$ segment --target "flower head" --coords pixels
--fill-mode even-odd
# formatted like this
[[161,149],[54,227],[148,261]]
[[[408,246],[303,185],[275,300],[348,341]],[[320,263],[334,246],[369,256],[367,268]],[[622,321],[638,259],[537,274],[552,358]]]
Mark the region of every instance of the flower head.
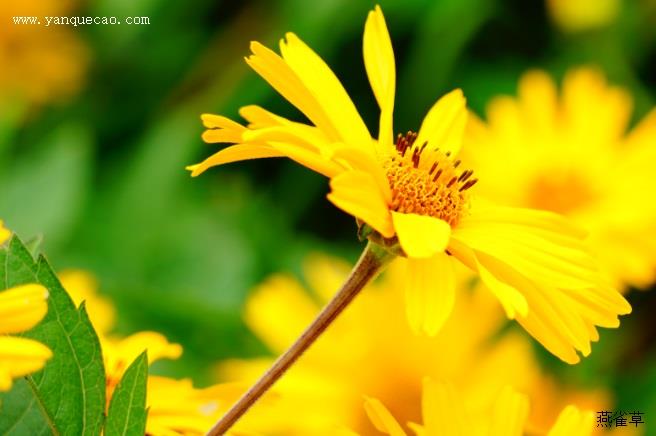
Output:
[[20,333],[28,330],[35,326],[47,314],[47,303],[48,291],[43,286],[35,284],[28,284],[0,291],[0,391],[5,391],[11,388],[13,379],[38,371],[44,366],[46,361],[52,357],[52,353],[50,349],[41,343],[31,339],[8,336],[10,334]]
[[[82,80],[88,56],[86,48],[82,42],[68,26],[47,25],[45,17],[53,18],[68,15],[71,11],[74,2],[65,0],[28,0],[19,2],[0,2],[0,20],[3,24],[0,34],[0,64],[4,66],[0,71],[0,102],[13,102],[17,99],[40,104],[64,98],[77,91]],[[38,16],[42,25],[30,24],[15,24],[14,19]]]
[[[231,384],[223,384],[200,389],[194,387],[191,380],[148,375],[147,400],[148,415],[146,425],[146,436],[164,436],[181,435],[192,436],[204,434],[238,396],[242,386]],[[147,350],[148,364],[163,359],[178,359],[182,354],[182,347],[178,344],[169,342],[165,336],[157,332],[145,331],[138,332],[126,337],[107,336],[107,331],[113,329],[115,309],[111,301],[97,294],[97,282],[89,272],[78,270],[71,270],[61,273],[61,280],[74,301],[78,305],[84,301],[89,311],[90,320],[97,330],[102,348],[106,375],[106,398],[109,406],[113,393],[130,364],[143,352]],[[239,433],[228,433],[235,436]]]
[[[630,133],[625,133],[631,115],[632,99],[627,90],[607,84],[603,74],[595,69],[586,67],[572,70],[565,75],[560,93],[552,79],[544,71],[529,71],[519,81],[517,97],[498,96],[488,105],[485,123],[473,116],[467,130],[464,160],[477,168],[482,180],[477,189],[488,198],[514,206],[548,210],[562,214],[591,233],[587,241],[615,286],[625,287],[629,285],[644,287],[656,280],[656,208],[653,201],[644,201],[644,191],[652,189],[651,167],[656,157],[653,145],[656,138],[656,110],[652,110]],[[507,163],[501,169],[498,164],[498,155],[503,155]]]
[[235,143],[200,163],[189,167],[194,176],[213,166],[246,159],[286,156],[330,178],[329,200],[361,222],[361,235],[407,258],[407,304],[410,321],[416,331],[436,334],[452,309],[455,295],[454,261],[462,262],[476,272],[499,299],[510,318],[515,318],[549,350],[567,362],[574,363],[579,360],[576,349],[587,355],[590,351],[590,342],[597,339],[596,325],[611,327],[618,326],[617,315],[630,312],[630,306],[616,291],[600,283],[598,272],[583,244],[584,233],[556,214],[527,209],[500,208],[471,198],[470,191],[476,180],[471,169],[463,167],[458,159],[468,115],[462,91],[456,90],[439,99],[427,114],[416,134],[401,135],[394,143],[392,117],[395,87],[395,64],[392,46],[381,9],[377,8],[369,13],[364,32],[364,62],[371,86],[381,111],[378,140],[372,138],[353,103],[337,78],[320,57],[291,32],[280,43],[281,56],[256,42],[251,45],[252,54],[246,62],[284,97],[306,115],[313,125],[288,120],[256,106],[247,106],[239,112],[249,123],[248,127],[218,115],[203,115],[202,120],[208,129],[202,136],[208,142]]
[[[481,407],[472,407],[450,383],[426,379],[423,384],[422,411],[423,424],[409,423],[412,429],[417,435],[472,436],[486,434],[498,436],[520,436],[525,434],[527,417],[529,412],[529,402],[526,396],[509,387],[503,388],[492,403]],[[590,411],[582,411],[570,404],[560,414],[550,430],[546,434],[550,436],[591,435],[594,428],[594,413]],[[364,404],[370,418],[378,430],[391,436],[406,436],[401,426],[380,401],[374,398],[368,398]]]

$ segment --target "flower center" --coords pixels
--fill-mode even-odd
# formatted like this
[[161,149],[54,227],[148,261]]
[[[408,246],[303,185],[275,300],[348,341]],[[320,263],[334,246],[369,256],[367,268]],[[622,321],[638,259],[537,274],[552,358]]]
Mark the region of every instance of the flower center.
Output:
[[549,210],[562,214],[568,215],[582,210],[597,199],[597,192],[593,189],[593,185],[584,175],[568,169],[552,169],[537,176],[529,186],[527,202],[530,207]]
[[418,134],[412,132],[403,135],[399,134],[396,143],[396,154],[387,158],[383,164],[392,192],[392,210],[403,213],[413,213],[442,219],[454,227],[467,207],[468,203],[468,194],[467,190],[476,184],[477,179],[471,177],[474,171],[470,170],[459,171],[460,160],[453,161],[450,157],[450,152],[443,152],[438,149],[427,149],[427,142],[418,146],[414,144]]

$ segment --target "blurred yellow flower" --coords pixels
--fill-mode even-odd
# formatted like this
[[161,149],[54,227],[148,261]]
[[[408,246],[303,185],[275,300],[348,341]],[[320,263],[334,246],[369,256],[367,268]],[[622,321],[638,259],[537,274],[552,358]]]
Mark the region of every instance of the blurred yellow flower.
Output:
[[[170,343],[164,335],[156,332],[144,331],[136,333],[124,338],[120,338],[106,334],[113,328],[115,319],[115,309],[110,300],[97,294],[98,287],[96,279],[90,273],[79,270],[68,270],[59,274],[61,282],[77,306],[84,301],[91,321],[99,336],[103,353],[106,374],[107,404],[111,401],[112,395],[127,367],[146,349],[149,364],[161,359],[178,359],[182,354],[182,347],[178,344]],[[238,396],[242,386],[231,384],[217,385],[202,389],[195,389],[189,379],[178,380],[165,377],[150,375],[148,379],[147,397],[148,417],[146,427],[146,435],[153,436],[203,435]],[[236,436],[240,433],[229,433]]]
[[[191,381],[187,379],[179,380],[155,376],[150,376],[148,382],[148,420],[146,434],[153,436],[204,435],[214,423],[238,397],[242,386],[231,384],[221,384],[202,389],[194,388]],[[236,436],[254,434],[246,431],[230,431],[228,435]]]
[[613,22],[616,18],[619,12],[622,2],[621,0],[547,0],[546,2],[548,11],[553,21],[563,30],[572,32],[579,31],[583,31],[604,26]]
[[86,48],[71,28],[64,26],[46,26],[45,21],[40,24],[14,24],[14,17],[26,17],[37,16],[42,19],[46,16],[59,16],[66,15],[72,10],[73,2],[64,0],[21,0],[23,1],[0,1],[0,66],[0,103],[4,103],[25,100],[39,104],[66,97],[77,91],[82,82],[88,55]]
[[[264,422],[263,432],[268,435],[332,435],[346,427],[367,435],[377,434],[361,407],[363,394],[380,399],[401,422],[420,421],[421,380],[424,376],[452,381],[475,404],[488,404],[503,386],[510,384],[539,400],[541,407],[531,414],[530,421],[537,429],[545,422],[552,423],[562,405],[569,402],[603,408],[612,401],[601,389],[591,395],[556,384],[541,373],[528,342],[516,332],[499,333],[506,319],[487,292],[460,292],[452,315],[436,337],[415,336],[397,307],[403,303],[401,288],[404,277],[402,265],[397,261],[375,282],[370,284],[265,397],[267,406],[257,405],[236,425],[246,424],[253,428]],[[311,257],[304,269],[306,280],[312,292],[308,294],[298,281],[286,275],[275,275],[256,288],[247,301],[244,317],[249,328],[276,355],[294,340],[348,274],[348,265],[322,256]],[[222,379],[249,382],[259,377],[272,361],[267,358],[231,360],[221,364],[217,371]],[[463,268],[458,273],[459,289],[466,290],[474,277]]]
[[[656,279],[656,203],[645,200],[645,190],[651,190],[652,163],[656,160],[656,110],[654,110],[627,135],[626,130],[631,114],[632,99],[626,90],[608,85],[600,72],[590,68],[580,68],[569,72],[564,78],[561,96],[552,80],[545,72],[531,71],[520,79],[518,97],[497,97],[488,105],[486,125],[472,116],[466,136],[467,152],[464,160],[476,166],[482,181],[477,188],[491,199],[515,206],[549,210],[563,214],[590,232],[589,243],[616,286],[634,285],[645,288]],[[502,159],[505,164],[500,168],[498,163]]]
[[[243,387],[235,384],[221,384],[202,389],[194,388],[191,380],[185,378],[181,380],[151,375],[148,377],[147,398],[148,416],[146,426],[146,434],[150,436],[187,436],[204,435],[216,421],[238,397]],[[139,332],[123,339],[115,339],[101,338],[107,378],[107,400],[109,405],[113,391],[127,368],[138,355],[147,350],[149,364],[162,358],[177,359],[182,353],[182,347],[178,344],[169,343],[163,335],[153,332]],[[247,434],[231,432],[229,435]]]
[[0,220],[0,245],[4,244],[9,239],[11,235],[11,231],[4,227],[4,223],[3,220]]
[[[93,275],[85,271],[79,270],[65,270],[57,274],[63,286],[78,307],[83,302],[85,302],[85,306],[90,319],[94,327],[99,334],[105,335],[114,327],[116,314],[113,304],[106,298],[98,294],[98,285],[97,281]],[[133,357],[137,357],[138,353]]]
[[102,336],[100,338],[104,356],[106,376],[107,392],[107,398],[111,397],[111,394],[123,375],[128,366],[146,349],[148,352],[148,363],[151,364],[156,361],[162,359],[178,359],[182,354],[182,348],[179,344],[169,343],[166,337],[156,332],[143,331],[136,333],[125,338],[110,338]]
[[[427,378],[423,384],[421,411],[423,424],[411,423],[409,425],[417,435],[428,436],[472,436],[483,435],[506,436],[520,436],[525,434],[527,417],[529,412],[529,402],[528,397],[515,391],[509,387],[504,387],[494,401],[482,408],[470,405],[467,398],[463,398],[450,383],[433,381]],[[584,436],[592,434],[594,428],[595,416],[592,411],[581,411],[570,404],[561,412],[553,426],[548,432],[538,432],[550,436],[569,436],[573,435]],[[406,434],[394,417],[377,398],[368,398],[365,403],[365,407],[371,420],[379,431],[392,436],[405,436]]]
[[459,89],[439,99],[428,112],[417,134],[399,135],[394,144],[392,120],[395,88],[395,61],[391,42],[381,10],[377,7],[369,13],[364,32],[364,60],[369,80],[381,110],[378,141],[372,138],[353,103],[337,78],[324,61],[292,32],[280,44],[282,57],[255,41],[246,62],[282,95],[307,116],[314,126],[287,120],[256,106],[243,107],[240,114],[251,123],[247,127],[219,115],[202,115],[207,130],[202,136],[206,142],[235,143],[189,169],[194,177],[213,166],[246,159],[286,156],[330,178],[331,193],[327,196],[336,206],[357,217],[362,235],[406,258],[407,278],[405,282],[408,317],[414,331],[435,335],[451,312],[455,296],[454,267],[457,261],[478,272],[482,280],[501,302],[509,318],[515,318],[550,351],[568,363],[580,361],[576,349],[588,356],[591,342],[598,338],[595,326],[616,327],[620,323],[616,315],[630,313],[631,307],[615,290],[601,282],[595,265],[582,243],[585,234],[552,212],[494,206],[480,201],[470,201],[469,189],[476,183],[472,170],[460,168],[456,155],[460,150],[467,119],[465,100]]
[[0,391],[8,391],[12,385],[12,379],[38,371],[44,366],[46,361],[52,357],[52,353],[50,349],[37,341],[25,338],[12,337],[6,335],[24,332],[35,326],[47,314],[47,304],[48,290],[42,286],[35,284],[28,284],[0,291]]

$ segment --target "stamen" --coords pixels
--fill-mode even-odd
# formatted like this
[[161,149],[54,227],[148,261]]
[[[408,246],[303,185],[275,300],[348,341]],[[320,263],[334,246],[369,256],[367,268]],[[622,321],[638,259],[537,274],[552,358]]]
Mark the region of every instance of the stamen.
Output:
[[397,135],[395,144],[397,153],[387,159],[384,164],[386,173],[392,192],[391,209],[397,212],[436,217],[444,220],[453,226],[459,222],[461,215],[467,210],[468,195],[464,192],[476,183],[477,179],[470,179],[474,171],[466,169],[461,172],[456,170],[462,163],[460,159],[451,161],[452,152],[448,151],[444,152],[433,146],[428,147],[428,141],[424,141],[421,145],[415,145],[418,133],[409,132]]
[[470,188],[475,185],[478,181],[478,179],[474,178],[465,183],[459,190],[459,192],[462,192]]
[[458,182],[463,182],[473,174],[473,171],[471,170],[465,170],[458,178]]

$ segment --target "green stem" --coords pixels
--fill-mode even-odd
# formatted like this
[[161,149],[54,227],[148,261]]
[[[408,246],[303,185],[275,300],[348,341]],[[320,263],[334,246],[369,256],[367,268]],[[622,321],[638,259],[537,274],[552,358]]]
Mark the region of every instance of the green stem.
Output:
[[311,324],[291,346],[276,361],[212,428],[207,435],[211,436],[224,435],[241,417],[295,362],[318,338],[337,317],[352,301],[364,287],[368,283],[377,275],[388,262],[392,260],[395,256],[376,244],[369,242],[346,281],[338,292],[322,310]]

